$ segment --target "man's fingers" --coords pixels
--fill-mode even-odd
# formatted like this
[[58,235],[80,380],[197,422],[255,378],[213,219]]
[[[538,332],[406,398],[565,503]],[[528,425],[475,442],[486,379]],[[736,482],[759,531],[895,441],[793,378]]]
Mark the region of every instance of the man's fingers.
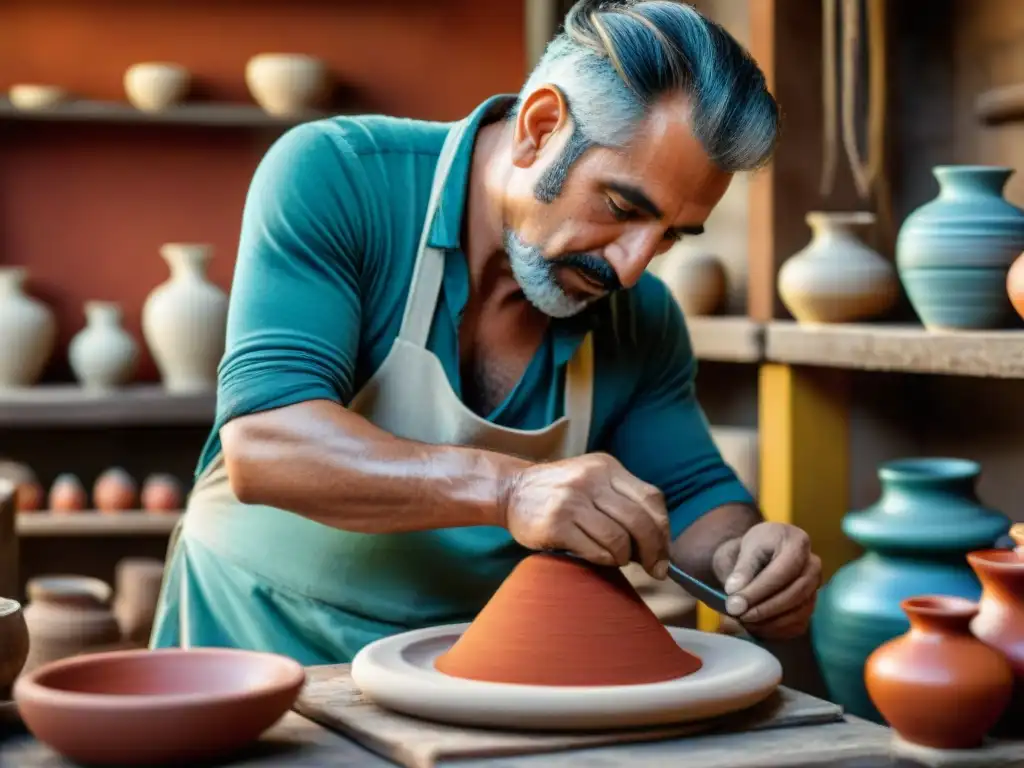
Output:
[[755,605],[743,614],[737,617],[739,621],[745,624],[756,624],[780,617],[791,611],[796,606],[800,606],[813,597],[820,585],[821,575],[820,559],[816,556],[811,555],[802,574],[788,586],[762,602]]
[[712,560],[712,569],[716,577],[724,584],[728,577],[734,570],[740,552],[741,544],[741,538],[737,537],[729,540],[719,545],[714,554]]
[[731,615],[738,616],[777,593],[799,577],[804,569],[810,555],[809,541],[807,537],[791,538],[787,543],[784,539],[754,537],[749,535],[743,537],[739,556],[732,575],[726,580],[725,589],[730,596],[728,608]]
[[605,547],[602,543],[591,536],[583,529],[574,524],[567,532],[563,540],[563,545],[568,551],[581,558],[598,565],[609,566],[618,566],[616,556]]
[[[662,495],[654,488],[638,481],[630,482],[612,474],[610,488],[630,506],[626,507],[612,499],[598,498],[599,507],[607,514],[612,516],[628,529],[636,542],[638,560],[653,577],[661,579],[665,577],[669,558],[670,526]],[[635,509],[641,514],[631,514],[625,510]]]
[[611,555],[614,565],[624,566],[629,563],[632,549],[632,541],[629,530],[621,524],[612,516],[599,509],[595,508],[586,514],[578,516],[575,522],[576,526],[592,540]]
[[767,640],[785,640],[800,636],[805,633],[816,604],[816,596],[781,615],[757,624],[743,624],[744,628],[751,634],[756,637]]
[[664,578],[664,573],[658,575],[657,571],[659,563],[668,559],[668,542],[662,531],[651,517],[630,500],[615,493],[610,492],[595,497],[595,506],[609,518],[622,527],[629,537],[627,559],[634,556],[646,571],[657,578]]

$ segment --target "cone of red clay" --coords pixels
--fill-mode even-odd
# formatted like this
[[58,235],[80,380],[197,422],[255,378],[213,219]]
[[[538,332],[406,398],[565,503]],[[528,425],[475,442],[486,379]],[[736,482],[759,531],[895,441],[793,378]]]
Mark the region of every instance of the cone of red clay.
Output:
[[481,681],[548,686],[599,686],[655,683],[683,677],[699,670],[703,662],[680,647],[618,569],[595,566],[573,558],[548,554],[534,554],[518,564],[457,642],[434,662],[437,670],[447,675]]

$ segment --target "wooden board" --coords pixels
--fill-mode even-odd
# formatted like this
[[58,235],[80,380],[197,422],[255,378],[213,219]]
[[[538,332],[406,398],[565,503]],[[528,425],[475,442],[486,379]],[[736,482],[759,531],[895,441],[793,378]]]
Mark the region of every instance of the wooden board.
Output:
[[433,768],[444,760],[548,753],[628,742],[643,742],[713,732],[745,732],[794,726],[834,723],[842,719],[842,709],[838,705],[783,687],[768,701],[743,713],[710,721],[667,727],[611,732],[563,734],[474,729],[429,722],[391,712],[378,707],[365,698],[352,682],[348,664],[308,668],[308,681],[294,709],[308,718],[348,736],[369,749],[407,768]]

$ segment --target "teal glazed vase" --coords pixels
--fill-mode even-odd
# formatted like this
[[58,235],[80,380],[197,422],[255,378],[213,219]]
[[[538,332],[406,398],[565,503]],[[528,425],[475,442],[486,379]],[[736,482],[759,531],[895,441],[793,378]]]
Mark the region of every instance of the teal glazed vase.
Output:
[[965,558],[969,551],[988,548],[1008,532],[1011,522],[1005,515],[982,504],[976,493],[976,484],[982,468],[975,462],[953,458],[912,458],[882,463],[878,472],[881,485],[881,497],[869,508],[848,513],[842,521],[842,532],[865,550],[864,555],[840,568],[820,591],[811,626],[812,646],[831,699],[853,715],[880,723],[885,722],[869,698],[863,677],[867,658],[882,644],[909,631],[909,622],[900,605],[903,600],[924,594],[957,596],[977,601],[982,586]]
[[1007,273],[1014,260],[1024,251],[1024,211],[1008,202],[1002,193],[1014,169],[996,166],[947,165],[934,167],[933,172],[940,186],[937,197],[912,212],[902,224],[896,241],[896,264],[898,274],[912,306],[926,328],[933,330],[977,330],[1007,327],[1019,322],[1006,291]]

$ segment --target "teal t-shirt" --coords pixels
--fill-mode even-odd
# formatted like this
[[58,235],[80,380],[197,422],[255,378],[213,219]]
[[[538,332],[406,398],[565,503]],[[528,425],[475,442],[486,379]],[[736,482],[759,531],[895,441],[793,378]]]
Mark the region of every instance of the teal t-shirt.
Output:
[[[230,301],[225,354],[220,366],[215,425],[199,461],[200,473],[220,450],[219,428],[236,417],[317,398],[347,404],[382,363],[399,331],[437,159],[450,125],[382,116],[355,116],[319,120],[290,129],[269,149],[254,175],[246,202]],[[724,504],[754,502],[715,447],[695,391],[696,362],[680,308],[661,281],[648,273],[633,288],[618,292],[571,319],[553,320],[541,346],[513,391],[487,418],[495,424],[522,429],[539,429],[562,417],[565,366],[589,329],[594,333],[594,397],[589,449],[612,454],[634,475],[662,489],[670,512],[674,537],[701,515]],[[473,143],[478,126],[501,115],[513,97],[496,96],[477,107],[458,149],[429,237],[430,244],[447,252],[442,290],[427,346],[439,358],[456,393],[461,393],[457,330],[468,296],[468,271],[460,236]]]

